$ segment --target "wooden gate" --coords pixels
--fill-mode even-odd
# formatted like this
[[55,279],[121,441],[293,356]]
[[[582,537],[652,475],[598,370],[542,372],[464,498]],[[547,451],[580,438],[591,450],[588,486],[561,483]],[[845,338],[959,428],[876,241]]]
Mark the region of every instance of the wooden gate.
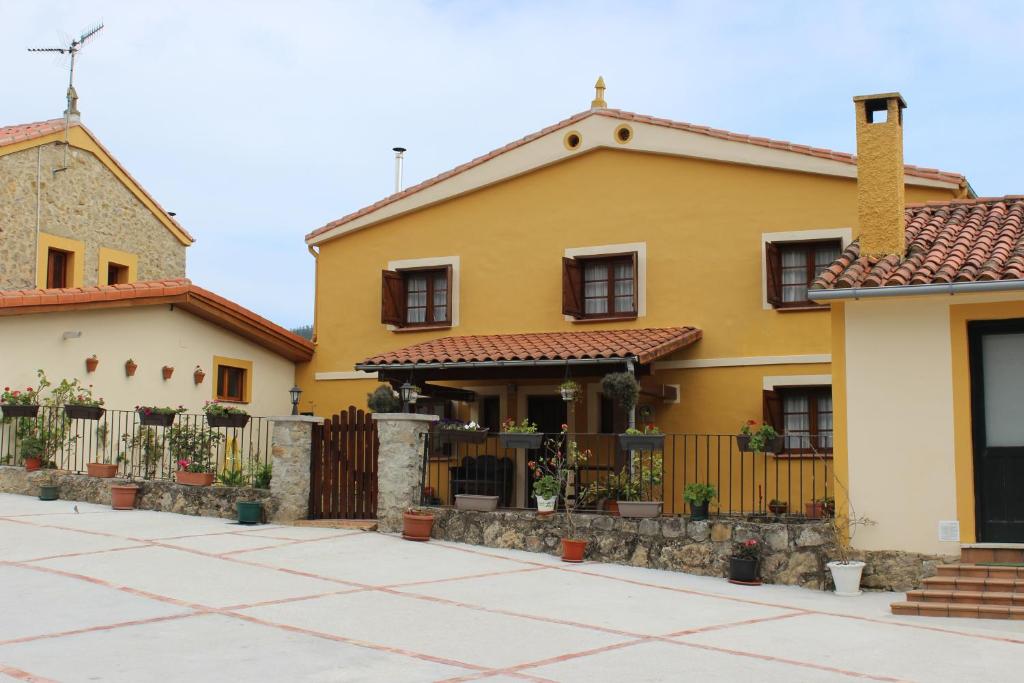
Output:
[[376,426],[369,414],[351,405],[347,411],[337,414],[322,424],[314,425],[312,436],[310,495],[309,510],[311,519],[371,519],[376,517],[377,501],[377,461],[379,444]]

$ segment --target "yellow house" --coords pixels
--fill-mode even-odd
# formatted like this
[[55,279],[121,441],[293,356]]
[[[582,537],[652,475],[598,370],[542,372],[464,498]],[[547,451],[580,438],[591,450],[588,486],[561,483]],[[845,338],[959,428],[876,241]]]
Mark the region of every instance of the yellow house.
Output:
[[[601,395],[601,378],[611,372],[633,372],[642,387],[637,419],[666,431],[663,494],[667,511],[682,511],[682,486],[692,481],[713,482],[720,493],[712,508],[724,512],[760,512],[775,498],[795,512],[814,500],[831,496],[833,368],[829,306],[808,300],[808,285],[858,237],[857,165],[853,155],[729,132],[606,108],[601,81],[590,109],[314,230],[305,241],[316,259],[315,356],[297,371],[305,410],[327,415],[351,404],[361,406],[379,382],[418,384],[423,393],[416,410],[476,421],[496,431],[502,418],[530,419],[548,432],[564,423],[593,453],[588,477],[601,477],[623,466],[622,454],[607,435],[623,431],[629,416]],[[951,200],[972,194],[962,175],[901,165],[900,182],[909,201]],[[774,454],[740,452],[733,437],[745,420],[763,417],[789,436]],[[515,477],[502,503],[528,505],[527,452],[502,452],[489,442],[476,451],[506,458]],[[449,503],[453,478],[444,472],[460,464],[451,458],[431,469],[431,495]],[[562,402],[557,387],[568,378],[582,386],[577,402]]]

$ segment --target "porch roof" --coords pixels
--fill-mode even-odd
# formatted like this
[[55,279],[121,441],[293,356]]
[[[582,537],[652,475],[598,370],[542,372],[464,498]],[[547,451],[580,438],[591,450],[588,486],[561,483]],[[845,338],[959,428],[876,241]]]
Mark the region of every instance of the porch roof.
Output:
[[646,364],[702,339],[702,330],[692,327],[682,327],[484,335],[450,336],[423,342],[370,357],[356,364],[356,370],[371,371],[406,368],[420,368],[499,367],[507,365],[556,365],[630,361]]

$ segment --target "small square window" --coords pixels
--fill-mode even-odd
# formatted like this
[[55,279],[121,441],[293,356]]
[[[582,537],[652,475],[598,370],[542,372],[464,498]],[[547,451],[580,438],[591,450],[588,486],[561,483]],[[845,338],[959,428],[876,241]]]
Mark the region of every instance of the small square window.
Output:
[[422,327],[451,325],[451,267],[443,268],[415,269],[383,272],[382,322],[400,327]]
[[563,258],[563,313],[578,319],[593,318],[634,318],[637,314],[637,261],[635,253],[610,256]]
[[247,369],[222,364],[217,367],[216,400],[221,401],[245,402]]
[[833,409],[831,387],[814,386],[812,387],[797,387],[779,388],[775,391],[781,400],[783,429],[786,439],[786,453],[831,453],[833,449]]
[[766,266],[768,302],[775,308],[804,307],[819,305],[808,298],[808,292],[811,284],[828,266],[840,256],[842,249],[841,240],[822,240],[818,241],[772,243],[766,244]]
[[48,250],[47,261],[46,288],[64,288],[68,287],[72,277],[71,271],[74,255],[70,252],[51,248]]
[[129,268],[130,267],[112,262],[108,264],[107,271],[107,285],[121,284],[125,284],[129,282]]

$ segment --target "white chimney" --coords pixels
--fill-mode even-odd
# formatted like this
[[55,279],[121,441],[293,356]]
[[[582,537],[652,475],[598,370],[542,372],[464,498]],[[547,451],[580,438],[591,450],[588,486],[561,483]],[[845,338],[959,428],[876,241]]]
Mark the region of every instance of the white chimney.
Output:
[[392,149],[395,153],[395,193],[401,192],[403,188],[403,166],[404,154],[407,150],[402,147],[396,147]]

